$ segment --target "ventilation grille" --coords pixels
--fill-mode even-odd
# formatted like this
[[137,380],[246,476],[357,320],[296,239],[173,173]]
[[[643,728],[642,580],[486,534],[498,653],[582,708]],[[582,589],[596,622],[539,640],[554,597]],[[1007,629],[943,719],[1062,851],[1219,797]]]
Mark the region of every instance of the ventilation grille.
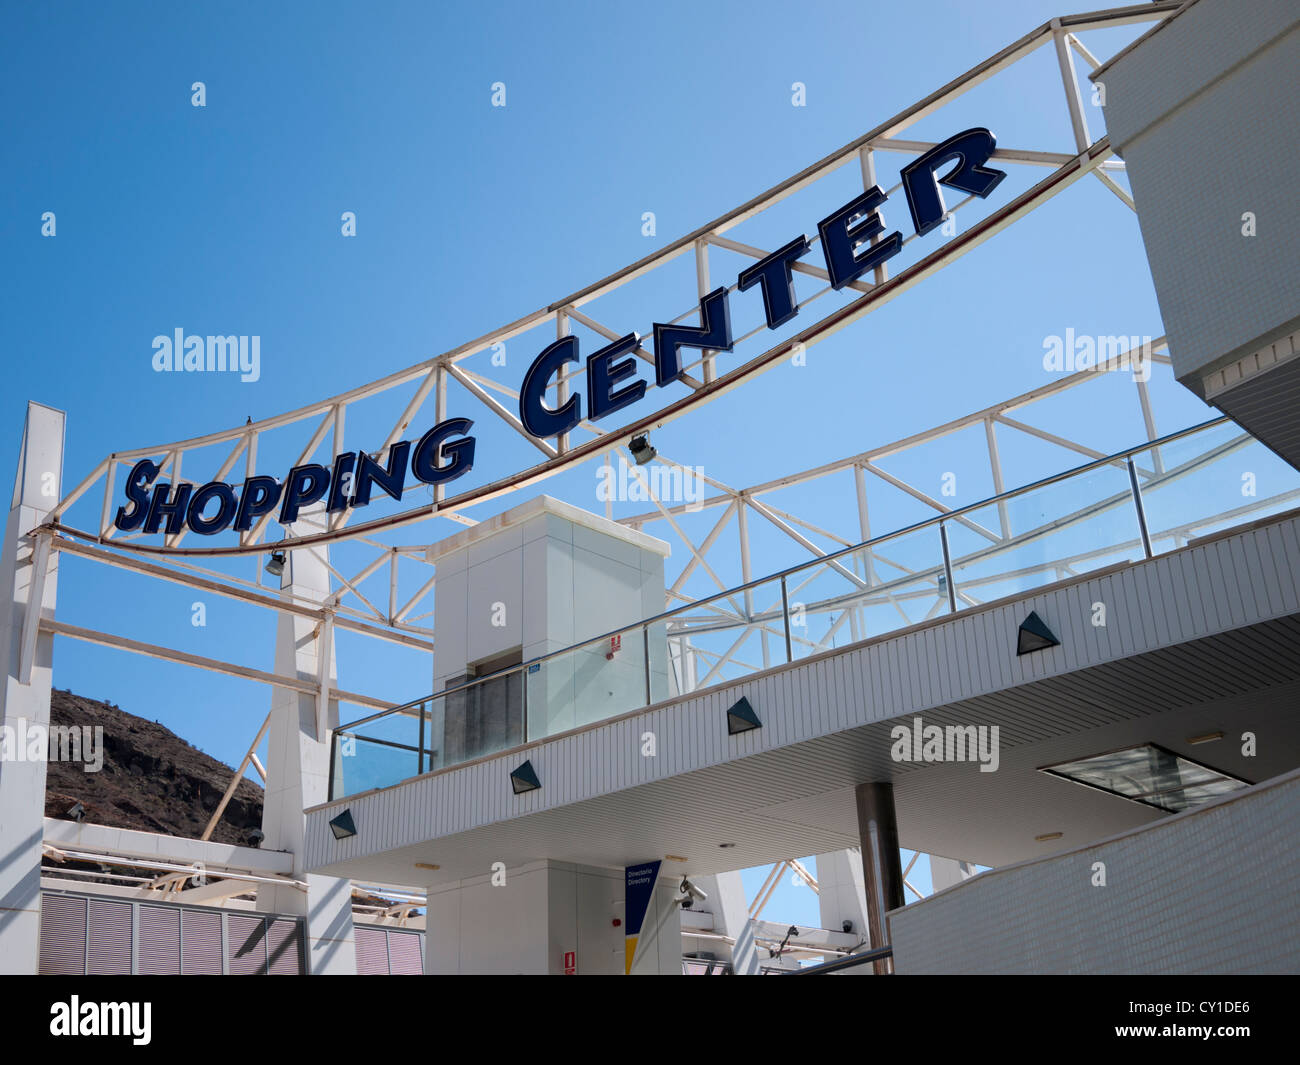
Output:
[[303,926],[300,918],[272,915],[250,915],[193,908],[42,892],[39,972],[43,975],[201,975],[250,974],[298,975],[304,971]]

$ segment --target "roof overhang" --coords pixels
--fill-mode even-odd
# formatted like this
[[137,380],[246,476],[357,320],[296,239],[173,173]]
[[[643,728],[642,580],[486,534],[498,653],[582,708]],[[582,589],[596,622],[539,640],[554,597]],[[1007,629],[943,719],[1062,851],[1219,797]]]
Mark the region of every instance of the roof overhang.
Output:
[[[788,665],[493,757],[315,808],[307,813],[306,861],[312,872],[402,883],[421,876],[416,863],[439,867],[423,876],[436,883],[543,858],[610,867],[674,855],[686,858],[665,867],[675,872],[717,872],[858,844],[853,788],[862,781],[893,781],[902,846],[996,867],[1150,823],[1162,812],[1039,772],[1046,765],[1140,743],[1155,743],[1254,783],[1297,767],[1300,724],[1293,711],[1300,686],[1300,518],[1293,513],[1203,540],[1179,551],[1074,579],[1036,592]],[[982,771],[979,762],[896,762],[890,732],[920,716],[924,724],[998,728],[997,771]],[[1060,646],[1017,657],[1017,626],[1032,609],[1060,636]],[[764,726],[730,737],[725,711],[744,695]],[[528,758],[543,786],[524,795],[512,795],[508,773]],[[325,824],[346,806],[354,813],[358,836],[337,842]],[[659,754],[642,758],[641,736],[654,731]],[[1091,625],[1096,602],[1107,603],[1107,625]],[[1225,739],[1192,747],[1187,740],[1216,731]],[[1243,755],[1241,734],[1256,734],[1256,754]]]

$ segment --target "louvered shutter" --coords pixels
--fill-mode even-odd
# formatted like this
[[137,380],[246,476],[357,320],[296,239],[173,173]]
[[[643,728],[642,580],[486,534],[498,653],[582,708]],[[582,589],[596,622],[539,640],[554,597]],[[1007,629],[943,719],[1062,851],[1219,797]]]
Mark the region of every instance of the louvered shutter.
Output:
[[181,917],[182,974],[187,975],[221,975],[223,971],[221,914],[212,912],[184,910]]
[[266,973],[267,954],[265,921],[260,918],[232,915],[227,916],[228,972],[232,975],[261,975]]
[[43,893],[41,903],[40,946],[39,972],[43,975],[83,975],[85,971],[86,925],[87,903],[85,899],[67,897]]
[[388,931],[388,948],[391,975],[423,975],[423,936],[413,932]]
[[302,975],[302,923],[296,920],[285,918],[271,920],[267,935],[269,966],[269,973],[273,975]]
[[87,973],[91,975],[132,975],[132,908],[131,904],[92,899],[89,903],[87,927]]
[[356,951],[357,971],[358,975],[389,975],[390,971],[389,967],[386,932],[380,928],[355,926],[354,937]]
[[179,909],[142,905],[139,909],[138,920],[137,973],[147,975],[179,975],[181,971],[181,913]]

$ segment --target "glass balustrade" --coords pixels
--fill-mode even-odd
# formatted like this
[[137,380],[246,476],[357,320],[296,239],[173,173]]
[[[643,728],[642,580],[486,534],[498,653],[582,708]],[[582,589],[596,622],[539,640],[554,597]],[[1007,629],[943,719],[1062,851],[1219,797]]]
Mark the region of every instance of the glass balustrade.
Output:
[[739,680],[758,672],[899,630],[1087,573],[1175,549],[1207,535],[1300,506],[1300,474],[1225,418],[872,540],[575,645],[551,651],[490,676],[465,680],[421,701],[369,716],[334,731],[331,797],[352,795],[643,709],[652,704]]

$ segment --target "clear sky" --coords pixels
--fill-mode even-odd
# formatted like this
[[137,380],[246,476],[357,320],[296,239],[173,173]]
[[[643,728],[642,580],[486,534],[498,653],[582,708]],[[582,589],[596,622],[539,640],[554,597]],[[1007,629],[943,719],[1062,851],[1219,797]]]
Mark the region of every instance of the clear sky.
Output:
[[[151,445],[243,424],[312,402],[432,356],[568,294],[704,223],[834,150],[1066,8],[1057,0],[746,3],[458,3],[4,4],[0,37],[0,116],[5,158],[0,225],[0,340],[8,370],[0,401],[0,469],[14,468],[25,402],[36,399],[68,412],[65,481],[75,484],[111,450]],[[799,372],[782,368],[665,430],[655,444],[736,486],[804,468],[910,433],[1045,383],[1042,338],[1066,331],[1160,336],[1162,328],[1134,214],[1090,179],[839,338]],[[55,684],[160,721],[219,759],[237,762],[269,705],[265,688],[62,640],[56,647]],[[224,602],[207,601],[207,626],[190,625],[194,594],[67,562],[61,573],[59,617],[270,669],[269,625]],[[1070,152],[1070,128],[1050,46],[906,135],[935,140],[972,125],[990,125],[1004,146]],[[153,341],[174,331],[260,336],[262,373],[256,382],[152,371]],[[340,644],[341,686],[401,700],[428,692],[425,666]],[[1058,410],[1061,426],[1092,428],[1116,450],[1141,438],[1131,387],[1122,410],[1095,401]],[[685,311],[695,298],[693,276],[625,304],[624,332]],[[537,459],[512,433],[482,421],[478,464],[485,480]],[[1169,432],[1208,415],[1170,384],[1160,390],[1159,429]],[[771,247],[816,227],[819,200],[771,222]],[[791,888],[771,911],[800,922],[816,913],[812,893]],[[595,509],[588,470],[545,489]],[[537,346],[512,345],[499,380],[516,386]],[[765,549],[758,572],[801,560],[788,540]],[[1134,27],[1084,37],[1106,55],[1142,31]],[[356,212],[356,237],[341,235],[344,211]],[[55,212],[56,236],[42,236],[42,213]],[[981,498],[989,488],[973,483],[956,502]],[[1089,104],[1093,135],[1105,128],[1101,110]],[[205,107],[192,106],[193,83],[204,82]],[[642,235],[644,212],[655,212],[656,235]],[[505,84],[506,107],[491,106],[496,82]],[[805,107],[792,105],[794,82],[805,85]]]

